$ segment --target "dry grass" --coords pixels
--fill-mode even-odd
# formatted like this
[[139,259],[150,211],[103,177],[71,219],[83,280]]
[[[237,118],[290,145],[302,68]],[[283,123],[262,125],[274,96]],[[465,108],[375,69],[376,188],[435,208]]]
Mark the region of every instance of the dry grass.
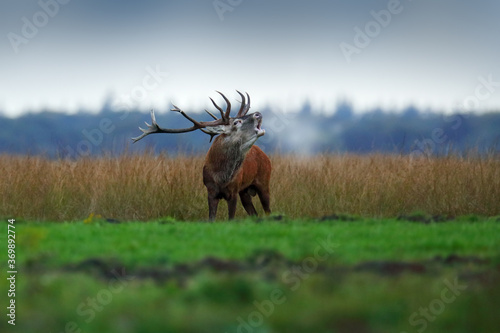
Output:
[[[489,216],[500,215],[500,160],[494,156],[478,158],[461,158],[452,156],[441,158],[423,159],[375,154],[366,156],[346,155],[321,155],[309,158],[302,158],[287,156],[272,156],[273,170],[271,189],[273,211],[292,217],[315,217],[336,213],[345,213],[366,216],[389,217],[421,211],[431,214],[451,216],[474,214]],[[84,219],[92,213],[108,218],[131,220],[145,220],[168,216],[183,220],[194,220],[205,219],[208,214],[205,189],[202,182],[203,157],[173,157],[144,154],[118,157],[87,158],[74,161],[62,160],[54,161],[39,157],[2,156],[0,160],[0,185],[2,196],[0,216],[42,220],[69,220]],[[223,202],[219,207],[219,219],[227,218],[227,206]],[[240,204],[236,216],[246,216]],[[254,198],[255,205],[262,214],[260,203]]]

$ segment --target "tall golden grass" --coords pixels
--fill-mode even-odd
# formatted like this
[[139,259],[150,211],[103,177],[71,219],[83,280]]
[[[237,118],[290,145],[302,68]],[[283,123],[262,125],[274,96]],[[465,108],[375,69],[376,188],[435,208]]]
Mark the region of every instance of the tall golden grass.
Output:
[[[392,217],[419,211],[437,215],[456,216],[468,214],[491,216],[500,215],[500,160],[497,156],[471,157],[412,158],[408,156],[397,156],[376,154],[360,156],[348,154],[344,155],[320,155],[311,157],[271,156],[273,168],[271,187],[271,207],[274,212],[293,217],[317,217],[325,215],[342,213],[378,217]],[[32,157],[3,155],[0,159],[0,179],[1,197],[0,216],[39,220],[61,221],[83,219],[93,213],[108,218],[123,220],[146,220],[169,216],[182,220],[197,220],[206,219],[208,215],[206,192],[202,180],[202,169],[204,157],[154,155],[146,153],[141,155],[128,155],[117,157],[83,158],[75,161],[63,160],[52,160],[41,157]],[[227,205],[220,201],[218,219],[227,219]],[[245,216],[242,206],[238,204],[237,216]],[[254,203],[261,215],[262,210],[256,196]]]

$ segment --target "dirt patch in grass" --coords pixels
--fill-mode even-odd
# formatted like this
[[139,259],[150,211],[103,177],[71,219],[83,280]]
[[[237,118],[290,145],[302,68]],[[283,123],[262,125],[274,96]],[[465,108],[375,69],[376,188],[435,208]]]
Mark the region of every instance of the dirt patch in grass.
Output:
[[425,224],[436,223],[440,223],[444,222],[453,221],[455,218],[451,216],[447,216],[439,215],[428,216],[424,214],[416,214],[412,215],[401,215],[397,217],[397,220],[406,221]]
[[315,268],[314,272],[308,271],[303,266],[303,262],[296,262],[289,260],[279,252],[268,250],[260,250],[243,260],[225,259],[209,256],[195,262],[178,264],[171,266],[164,266],[160,265],[130,269],[117,261],[100,258],[90,258],[78,263],[64,266],[62,270],[68,272],[84,272],[103,279],[112,279],[129,276],[140,279],[151,279],[161,284],[167,281],[177,281],[180,286],[184,286],[188,280],[198,274],[209,271],[217,273],[233,274],[250,273],[261,275],[264,279],[274,281],[279,279],[285,271],[296,272],[301,269],[303,274],[310,273],[335,276],[341,279],[356,273],[370,273],[385,277],[396,277],[402,274],[434,274],[443,269],[451,267],[458,270],[458,276],[463,279],[487,283],[500,280],[500,265],[492,267],[489,260],[473,256],[461,256],[454,254],[444,257],[437,257],[422,261],[368,261],[348,266],[344,265],[320,264]]
[[340,221],[351,222],[359,220],[361,220],[360,218],[343,214],[330,214],[332,215],[327,215],[323,216],[317,220],[318,222],[333,221]]
[[362,271],[371,272],[383,275],[394,276],[406,272],[418,274],[425,273],[426,271],[426,266],[421,263],[406,262],[392,261],[371,261],[358,264],[354,268],[355,271]]

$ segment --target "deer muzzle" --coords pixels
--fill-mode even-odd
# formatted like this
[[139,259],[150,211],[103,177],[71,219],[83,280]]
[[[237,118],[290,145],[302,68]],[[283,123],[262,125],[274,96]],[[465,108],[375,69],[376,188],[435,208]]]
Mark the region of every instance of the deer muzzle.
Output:
[[263,136],[265,134],[265,130],[261,128],[262,122],[262,114],[259,112],[257,112],[253,114],[254,118],[257,122],[255,129],[256,133],[257,133],[257,137]]

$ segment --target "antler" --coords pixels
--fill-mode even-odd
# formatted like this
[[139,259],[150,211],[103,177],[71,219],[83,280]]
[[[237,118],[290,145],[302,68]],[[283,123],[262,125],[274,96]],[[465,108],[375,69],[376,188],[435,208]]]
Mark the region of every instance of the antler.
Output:
[[243,94],[237,90],[235,91],[242,97],[241,106],[237,114],[236,118],[242,117],[246,115],[250,108],[250,98],[247,92],[246,94],[248,99],[248,103],[245,103],[245,98]]
[[187,119],[193,123],[193,126],[188,128],[172,129],[166,129],[159,126],[156,121],[154,110],[151,110],[151,125],[146,122],[145,123],[147,127],[146,129],[139,127],[143,134],[139,136],[131,139],[135,142],[134,143],[140,140],[146,136],[150,134],[161,133],[182,133],[194,131],[200,129],[204,132],[212,136],[220,133],[214,130],[213,127],[227,124],[223,119],[219,119],[212,121],[199,122],[187,115],[184,111],[173,105],[172,111],[179,112]]
[[226,108],[225,112],[217,105],[211,97],[209,97],[215,107],[219,110],[221,114],[221,118],[225,121],[229,122],[229,117],[231,109],[231,104],[227,98],[226,99],[225,95],[218,91],[215,92],[219,93],[222,96],[226,103]]
[[[207,110],[205,110],[211,117],[215,119],[214,121],[205,121],[199,122],[188,115],[182,110],[173,104],[171,111],[178,112],[194,124],[193,126],[188,128],[172,129],[168,129],[162,128],[157,124],[154,112],[154,110],[151,110],[151,118],[152,122],[151,125],[146,122],[147,128],[145,129],[139,127],[143,134],[132,139],[134,143],[140,140],[149,134],[162,133],[182,133],[194,131],[198,129],[211,136],[211,141],[214,136],[221,133],[220,128],[221,125],[228,125],[230,120],[231,104],[224,94],[218,91],[217,91],[226,102],[226,110],[224,111],[216,104],[212,98],[210,98],[213,104],[221,113],[221,118],[219,119],[213,114]],[[236,117],[237,118],[244,116],[248,111],[250,107],[250,98],[247,92],[247,94],[248,104],[245,103],[245,97],[241,92],[237,91],[237,92],[242,98],[241,106]]]

